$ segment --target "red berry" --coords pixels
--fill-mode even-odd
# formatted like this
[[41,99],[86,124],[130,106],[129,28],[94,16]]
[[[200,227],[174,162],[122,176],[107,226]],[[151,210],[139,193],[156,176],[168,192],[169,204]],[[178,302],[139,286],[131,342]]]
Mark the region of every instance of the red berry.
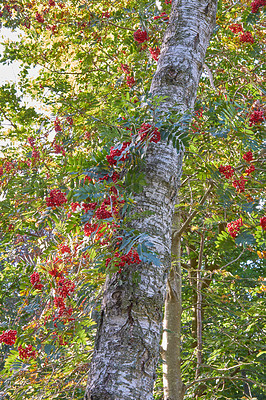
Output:
[[251,165],[250,167],[245,170],[245,172],[248,176],[249,175],[253,172],[255,171],[255,169],[254,165]]
[[237,220],[227,224],[227,228],[229,235],[233,238],[235,238],[237,235],[239,231],[241,226],[243,226],[243,223],[242,218],[240,218]]
[[250,151],[246,152],[248,153],[243,154],[243,159],[248,162],[252,161],[253,159],[253,153]]
[[8,345],[10,345],[10,346],[14,344],[16,340],[17,331],[15,330],[9,330],[7,331],[3,331],[1,335],[0,336],[0,343],[3,342]]
[[159,58],[160,54],[160,50],[157,46],[156,48],[152,49],[154,48],[149,48],[150,53],[153,59],[157,62]]
[[134,35],[133,35],[136,42],[140,43],[144,43],[144,42],[149,40],[148,35],[146,31],[141,31],[143,30],[139,29],[135,32],[134,31]]
[[231,178],[233,176],[234,172],[234,171],[233,167],[229,165],[227,166],[222,166],[222,164],[219,168],[219,172],[223,174],[226,178],[227,179]]
[[254,0],[251,4],[251,11],[252,13],[256,13],[259,9],[261,7],[265,6],[266,4],[266,0]]
[[265,216],[261,218],[260,219],[260,225],[264,231],[265,229],[266,231],[266,216]]
[[40,13],[36,12],[35,16],[37,21],[40,23],[44,23],[44,19],[42,15]]
[[241,175],[240,180],[237,180],[233,181],[233,185],[236,189],[238,193],[239,192],[240,193],[245,191],[245,183],[248,181],[242,176]]
[[262,111],[255,111],[250,115],[249,122],[250,120],[249,125],[250,127],[256,124],[263,122],[264,118],[264,112]]
[[126,64],[121,64],[121,68],[124,73],[126,74],[130,74],[130,70],[128,65]]
[[127,86],[131,87],[130,88],[135,85],[136,82],[133,76],[127,76],[126,82]]
[[243,28],[241,24],[234,23],[236,24],[231,24],[229,27],[230,30],[234,33],[243,32]]
[[156,127],[152,127],[149,123],[143,123],[141,126],[140,131],[139,129],[138,133],[140,136],[140,140],[143,141],[147,138],[151,139],[150,140],[150,142],[158,143],[161,139],[161,137],[160,133]]
[[32,350],[32,345],[28,345],[26,348],[22,348],[21,344],[18,348],[19,354],[20,359],[26,359],[26,360],[30,358],[36,358],[36,354],[37,355],[35,350]]
[[65,193],[63,193],[58,189],[52,189],[48,197],[46,197],[46,201],[47,207],[55,207],[60,206],[67,202],[67,200],[65,196]]
[[253,44],[254,43],[254,39],[251,33],[252,32],[246,31],[240,36],[239,40],[240,38],[240,42],[241,42],[245,43],[244,42],[248,43],[248,42]]

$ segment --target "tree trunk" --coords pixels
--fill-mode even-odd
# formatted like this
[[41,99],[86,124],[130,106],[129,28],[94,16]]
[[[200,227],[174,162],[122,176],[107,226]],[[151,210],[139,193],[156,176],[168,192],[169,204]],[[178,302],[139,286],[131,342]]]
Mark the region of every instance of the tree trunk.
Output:
[[[157,266],[152,263],[126,267],[119,276],[113,275],[107,279],[104,292],[100,319],[93,357],[91,364],[85,400],[151,400],[161,337],[163,310],[167,279],[171,263],[171,233],[173,212],[182,168],[183,151],[178,151],[169,143],[149,143],[146,159],[145,173],[147,183],[143,192],[135,198],[136,202],[135,213],[149,211],[153,214],[134,221],[133,228],[147,233],[160,256],[161,266]],[[152,95],[167,97],[160,105],[161,112],[173,107],[178,111],[183,111],[193,107],[206,51],[215,22],[216,0],[175,0],[173,4],[168,27],[164,37],[161,54],[151,88]],[[140,282],[136,283],[133,275],[139,273]]]
[[[163,366],[163,376],[164,400],[183,400],[185,391],[185,387],[182,381],[181,372],[181,324],[182,304],[181,289],[182,285],[181,268],[181,236],[178,236],[172,243],[172,264],[168,279],[163,326],[162,350]],[[180,216],[178,212],[174,219],[173,228],[179,230],[180,228]]]
[[204,234],[201,234],[201,238],[199,256],[197,272],[197,303],[196,307],[197,319],[197,364],[196,368],[195,379],[199,378],[200,373],[200,369],[202,362],[202,279],[201,272],[203,255],[204,243],[204,238],[205,238]]

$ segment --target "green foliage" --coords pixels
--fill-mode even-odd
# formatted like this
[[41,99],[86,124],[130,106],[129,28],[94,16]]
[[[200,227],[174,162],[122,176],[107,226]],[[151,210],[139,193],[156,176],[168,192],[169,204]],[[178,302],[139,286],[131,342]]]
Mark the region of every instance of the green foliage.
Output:
[[[3,399],[82,399],[95,337],[97,317],[106,271],[106,259],[116,251],[125,254],[136,248],[142,263],[153,263],[160,268],[160,255],[155,253],[151,239],[145,234],[130,230],[130,220],[145,216],[134,212],[134,195],[145,191],[144,157],[149,141],[141,142],[138,133],[142,123],[149,123],[160,131],[161,139],[173,143],[177,150],[185,147],[186,151],[178,207],[183,224],[194,211],[194,216],[182,234],[183,296],[182,374],[185,384],[195,381],[196,360],[194,314],[196,291],[196,272],[193,266],[199,257],[201,234],[205,235],[202,270],[203,316],[203,361],[198,378],[204,380],[203,386],[196,382],[188,390],[185,398],[224,399],[240,399],[244,396],[243,375],[249,379],[253,398],[262,399],[262,391],[264,351],[262,347],[263,283],[263,262],[265,258],[265,232],[260,224],[265,203],[265,171],[263,166],[265,133],[265,120],[252,124],[250,118],[254,111],[265,110],[265,89],[263,85],[263,25],[265,18],[262,9],[254,15],[244,2],[218,1],[217,23],[205,61],[212,74],[204,70],[200,82],[195,110],[180,115],[172,111],[163,115],[157,112],[161,99],[152,99],[149,90],[156,63],[150,56],[149,49],[135,42],[132,34],[140,27],[147,30],[150,38],[148,46],[159,47],[167,24],[161,19],[152,19],[163,11],[169,13],[171,6],[152,1],[88,2],[67,1],[48,6],[47,1],[31,2],[20,0],[1,3],[3,26],[23,31],[18,41],[5,43],[1,63],[21,61],[21,72],[17,85],[8,83],[0,88],[0,120],[9,126],[1,128],[0,179],[1,193],[0,235],[1,333],[10,329],[17,329],[17,339],[13,347],[1,342],[0,356],[1,368],[0,382]],[[69,316],[55,305],[61,274],[76,287],[63,301]],[[254,36],[255,44],[243,43],[228,27],[233,23],[239,23]],[[58,206],[48,206],[47,199],[55,188],[65,194],[67,201]],[[108,218],[95,218],[95,210],[82,205],[97,203],[96,210],[105,202],[111,201],[107,206]],[[21,360],[18,349],[20,345],[32,345],[38,355]],[[234,239],[225,225],[242,217],[243,223]],[[116,158],[113,166],[107,161],[113,147],[122,152],[124,142],[131,142],[128,148]],[[162,400],[162,374],[160,365],[154,397]],[[227,165],[234,167],[234,176],[227,180],[218,167]],[[42,289],[33,288],[30,278],[35,271],[39,273]],[[246,179],[244,191],[237,190],[233,183],[242,177]],[[250,163],[244,160],[242,155],[252,150],[254,158]],[[29,97],[41,107],[24,105],[25,96]],[[39,72],[35,79],[30,76],[31,66],[38,66]],[[127,84],[128,75],[136,81],[132,86]],[[98,225],[85,233],[86,224]],[[129,74],[123,72],[121,64],[129,66]],[[246,171],[253,164],[256,170],[248,175]],[[203,197],[210,186],[212,190],[203,202]],[[117,267],[111,268],[107,272],[118,273]],[[219,379],[226,371],[228,379]]]

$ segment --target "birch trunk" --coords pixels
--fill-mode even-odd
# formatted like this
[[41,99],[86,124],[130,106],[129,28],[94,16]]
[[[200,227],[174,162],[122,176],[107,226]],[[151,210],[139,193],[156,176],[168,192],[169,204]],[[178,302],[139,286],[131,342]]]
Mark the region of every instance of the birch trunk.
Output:
[[[153,215],[133,221],[133,228],[148,233],[160,256],[161,266],[142,264],[125,268],[119,278],[114,275],[107,279],[104,292],[100,319],[92,362],[90,369],[85,400],[152,400],[153,386],[158,358],[162,327],[163,310],[167,279],[171,263],[171,232],[173,212],[182,169],[183,151],[177,151],[171,144],[161,143],[150,143],[147,153],[145,171],[147,183],[143,192],[135,198],[136,202],[135,212],[151,211]],[[166,111],[171,107],[175,107],[177,111],[184,111],[193,106],[209,40],[215,24],[216,0],[173,0],[173,4],[168,27],[164,37],[157,69],[152,82],[151,89],[153,96],[168,96],[160,106],[162,111]],[[136,284],[133,275],[137,271],[140,277],[140,283]]]

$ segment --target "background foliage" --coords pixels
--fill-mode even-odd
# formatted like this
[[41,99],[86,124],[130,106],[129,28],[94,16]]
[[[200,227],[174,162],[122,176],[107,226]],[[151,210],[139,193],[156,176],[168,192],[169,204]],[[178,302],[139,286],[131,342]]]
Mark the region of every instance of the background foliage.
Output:
[[[263,400],[263,362],[266,356],[263,347],[263,269],[265,258],[265,171],[262,166],[265,155],[265,89],[263,80],[265,33],[265,3],[256,1],[219,1],[216,26],[206,58],[195,111],[184,116],[168,115],[164,121],[156,119],[156,102],[150,98],[149,89],[163,35],[167,25],[171,2],[123,1],[21,1],[1,1],[1,17],[4,27],[22,30],[22,37],[16,42],[7,41],[1,62],[21,61],[21,71],[18,85],[7,83],[0,88],[0,120],[9,123],[9,128],[0,130],[4,140],[0,161],[1,209],[0,219],[1,339],[1,399],[83,399],[106,269],[110,273],[123,274],[123,263],[140,260],[158,262],[158,256],[153,254],[146,237],[126,229],[129,213],[134,207],[134,193],[145,189],[145,179],[140,172],[146,149],[158,129],[163,139],[172,139],[179,147],[180,139],[187,148],[177,210],[183,222],[182,246],[183,294],[182,374],[187,388],[186,398],[222,399],[255,398]],[[203,359],[198,374],[195,378],[197,355],[195,309],[199,268],[203,300],[202,305]],[[133,36],[138,29],[147,32],[148,39],[140,44]],[[25,105],[23,100],[26,95],[42,104],[41,108]],[[154,397],[162,400],[160,367]],[[11,330],[16,331],[16,341],[10,345],[6,335]],[[241,222],[233,235],[228,224],[241,218]],[[38,78],[30,78],[30,66],[39,66]],[[231,176],[225,175],[221,166],[233,171]],[[203,263],[199,266],[199,252],[203,253]],[[204,236],[204,248],[200,247],[200,238]],[[251,151],[252,157],[244,156]]]

